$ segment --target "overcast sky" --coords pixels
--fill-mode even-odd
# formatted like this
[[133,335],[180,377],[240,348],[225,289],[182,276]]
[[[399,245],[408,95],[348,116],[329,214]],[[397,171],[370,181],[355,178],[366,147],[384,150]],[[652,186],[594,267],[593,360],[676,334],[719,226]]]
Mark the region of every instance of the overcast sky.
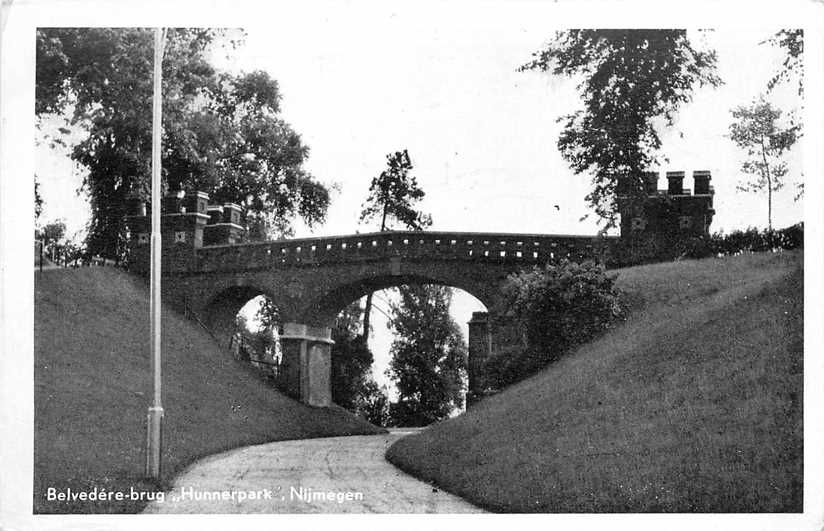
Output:
[[[248,25],[245,45],[227,61],[219,54],[214,58],[223,69],[268,71],[281,84],[283,114],[311,149],[307,168],[320,180],[336,188],[326,225],[315,230],[316,235],[345,234],[376,229],[356,222],[371,179],[385,167],[385,154],[407,148],[415,166],[414,173],[427,195],[420,208],[432,214],[434,230],[594,234],[598,228],[593,218],[580,221],[589,211],[583,199],[589,189],[589,177],[573,175],[555,147],[560,128],[555,119],[579,108],[574,82],[537,72],[518,73],[516,69],[547,42],[556,28],[546,19],[513,9],[501,11],[501,16],[468,18],[446,4],[439,10],[373,6],[369,9],[285,11],[262,26]],[[707,44],[718,50],[718,73],[726,84],[716,89],[698,89],[693,103],[683,107],[673,128],[661,131],[668,163],[655,169],[688,171],[685,187],[692,188],[691,171],[712,170],[716,213],[711,230],[766,226],[766,196],[736,192],[742,154],[727,137],[731,108],[756,98],[780,63],[781,55],[767,45],[759,45],[775,28],[760,30],[717,30],[706,37]],[[72,197],[82,177],[63,152],[50,150],[46,145],[38,147],[37,168],[46,202],[43,221],[64,217],[71,233],[81,228],[88,214],[83,199]],[[794,187],[789,186],[774,196],[774,226],[782,227],[802,220],[802,205],[793,201]],[[383,374],[390,337],[383,331],[386,321],[377,313],[375,323],[376,376]],[[453,313],[461,324],[482,307],[472,296],[458,294]],[[799,106],[793,85],[778,89],[771,98],[785,110]],[[800,180],[799,153],[790,155],[789,182]],[[298,236],[311,235],[301,226]]]

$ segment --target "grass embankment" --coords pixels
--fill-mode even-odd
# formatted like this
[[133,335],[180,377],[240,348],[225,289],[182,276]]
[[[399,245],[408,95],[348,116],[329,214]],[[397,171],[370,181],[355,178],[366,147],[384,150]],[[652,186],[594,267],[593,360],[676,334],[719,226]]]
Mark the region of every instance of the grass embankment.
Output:
[[[47,489],[89,491],[95,488],[130,493],[130,489],[153,491],[158,487],[142,479],[145,455],[146,416],[152,393],[149,359],[149,315],[147,287],[142,282],[114,268],[88,268],[76,270],[53,270],[35,274],[35,354],[34,511],[39,513],[72,512],[138,512],[146,503],[138,501],[72,502],[46,501]],[[198,458],[240,446],[280,440],[353,434],[369,434],[383,431],[339,408],[312,408],[291,400],[265,384],[247,365],[235,360],[195,324],[169,309],[163,312],[164,475],[167,479]]]
[[520,512],[802,512],[803,253],[754,255],[653,265],[620,270],[617,285],[627,293],[633,310],[625,323],[538,374],[478,404],[466,414],[399,441],[390,448],[386,458],[399,467],[490,510]]

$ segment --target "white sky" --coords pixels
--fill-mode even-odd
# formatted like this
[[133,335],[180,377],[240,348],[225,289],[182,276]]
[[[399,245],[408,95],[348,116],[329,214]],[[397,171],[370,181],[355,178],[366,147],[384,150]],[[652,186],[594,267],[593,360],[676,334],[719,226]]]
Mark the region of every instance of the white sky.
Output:
[[[358,214],[371,179],[385,167],[385,154],[408,148],[419,183],[427,195],[420,207],[433,215],[433,230],[595,234],[595,220],[578,221],[589,212],[584,201],[590,179],[573,175],[555,147],[561,127],[554,120],[579,106],[573,82],[537,72],[520,73],[515,70],[549,39],[555,29],[544,20],[507,11],[497,18],[465,18],[454,8],[439,13],[392,4],[395,7],[318,12],[307,10],[285,11],[264,26],[247,26],[246,44],[228,61],[215,57],[224,69],[241,70],[264,69],[280,82],[283,114],[311,149],[307,167],[321,181],[337,187],[325,226],[316,229],[314,235],[346,234],[376,228],[358,226]],[[691,170],[711,169],[716,192],[713,231],[766,225],[766,196],[736,192],[742,154],[727,137],[731,108],[756,98],[782,58],[768,45],[758,45],[776,29],[718,30],[706,39],[718,51],[718,73],[726,84],[716,89],[698,89],[694,102],[683,108],[673,129],[661,131],[665,154],[671,161],[658,170],[687,170],[685,187],[692,188]],[[84,201],[74,195],[81,178],[65,152],[53,151],[44,145],[38,148],[37,169],[45,201],[43,221],[64,217],[71,233],[81,229],[89,213]],[[793,202],[794,187],[790,186],[774,195],[773,222],[777,228],[802,220],[802,204]],[[375,376],[383,382],[390,339],[383,316],[375,311],[372,347],[376,357]],[[484,307],[468,294],[457,292],[452,313],[461,324]],[[772,98],[783,109],[799,106],[793,84],[779,89]],[[788,183],[800,179],[800,156],[791,153]],[[297,236],[311,235],[302,226]]]

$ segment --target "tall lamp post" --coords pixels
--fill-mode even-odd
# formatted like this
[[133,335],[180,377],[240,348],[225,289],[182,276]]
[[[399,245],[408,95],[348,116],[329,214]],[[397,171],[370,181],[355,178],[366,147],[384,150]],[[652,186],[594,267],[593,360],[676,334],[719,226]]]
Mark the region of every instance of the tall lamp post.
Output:
[[160,480],[161,468],[162,421],[164,413],[162,405],[161,380],[161,236],[160,228],[161,218],[160,194],[161,190],[161,135],[162,103],[161,80],[163,49],[166,33],[165,29],[155,28],[154,39],[153,110],[152,133],[152,187],[151,200],[152,208],[150,285],[151,353],[151,366],[153,377],[153,402],[148,410],[147,427],[146,476]]

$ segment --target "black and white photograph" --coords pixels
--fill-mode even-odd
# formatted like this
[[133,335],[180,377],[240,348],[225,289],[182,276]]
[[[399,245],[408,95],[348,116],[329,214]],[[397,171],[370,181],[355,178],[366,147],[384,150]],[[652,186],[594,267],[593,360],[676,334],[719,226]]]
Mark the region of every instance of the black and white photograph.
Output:
[[0,529],[197,529],[500,527],[500,515],[531,515],[523,526],[560,529],[820,529],[824,520],[822,401],[822,105],[824,5],[821,1],[690,3],[523,1],[162,2],[134,5],[110,0],[3,0],[0,42],[0,271],[2,347],[0,366]]

